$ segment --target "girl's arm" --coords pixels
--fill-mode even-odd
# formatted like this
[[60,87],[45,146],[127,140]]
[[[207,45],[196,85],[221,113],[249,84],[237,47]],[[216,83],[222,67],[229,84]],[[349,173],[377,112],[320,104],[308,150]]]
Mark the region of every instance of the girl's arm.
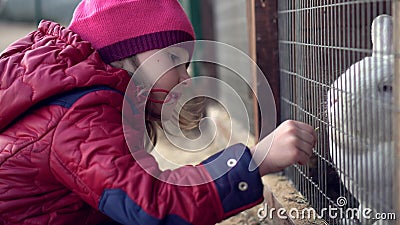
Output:
[[[131,153],[126,143],[121,123],[121,104],[123,96],[116,92],[103,90],[94,92],[86,95],[80,99],[71,107],[58,125],[54,134],[50,164],[53,173],[60,182],[94,208],[98,209],[116,221],[125,224],[175,224],[214,224],[236,213],[261,202],[263,198],[263,187],[258,170],[249,171],[249,164],[253,162],[249,149],[242,145],[235,145],[218,154],[211,157],[197,166],[186,166],[174,170],[160,171],[154,158],[142,148]],[[142,139],[143,132],[140,119],[137,124],[132,124],[132,130],[128,131],[128,137],[137,138],[139,147]],[[183,186],[175,184],[190,184],[194,185]]]

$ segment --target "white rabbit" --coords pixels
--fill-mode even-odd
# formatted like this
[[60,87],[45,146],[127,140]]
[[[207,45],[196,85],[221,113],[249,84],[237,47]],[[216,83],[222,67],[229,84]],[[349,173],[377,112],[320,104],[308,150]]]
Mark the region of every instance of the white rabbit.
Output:
[[[388,15],[380,15],[374,19],[371,29],[371,33],[373,45],[373,54],[354,64],[343,73],[331,86],[327,96],[328,110],[328,119],[331,126],[329,130],[330,153],[333,161],[343,182],[346,187],[360,203],[360,210],[368,208],[374,211],[372,217],[377,213],[381,213],[391,207],[391,202],[384,201],[392,194],[394,158],[394,144],[392,140],[392,105],[393,99],[392,92],[393,70],[394,62],[392,52],[392,18]],[[389,224],[389,221],[368,219],[361,217],[360,224]]]

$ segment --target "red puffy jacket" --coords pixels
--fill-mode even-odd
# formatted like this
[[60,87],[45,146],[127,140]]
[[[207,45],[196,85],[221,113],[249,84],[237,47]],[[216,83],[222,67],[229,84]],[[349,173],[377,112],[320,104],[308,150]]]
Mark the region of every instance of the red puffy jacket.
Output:
[[[206,160],[197,166],[187,166],[171,171],[160,171],[154,158],[143,149],[131,152],[126,144],[122,123],[122,106],[124,99],[123,95],[131,77],[124,71],[113,68],[102,62],[98,54],[88,42],[82,40],[78,35],[56,23],[43,21],[37,30],[8,47],[0,57],[0,224],[100,224],[112,220],[124,224],[214,224],[240,211],[259,203],[262,199],[263,186],[258,171],[249,171],[248,167],[252,160],[248,149],[240,144],[232,146]],[[132,125],[130,136],[142,146],[144,127],[138,123]],[[172,184],[184,180],[194,180],[209,177],[213,182],[191,186],[178,186]],[[163,178],[164,182],[149,174],[142,167]],[[141,117],[141,113],[132,111],[133,118]],[[138,104],[139,99],[132,99],[132,105]],[[220,175],[226,168],[228,172]]]

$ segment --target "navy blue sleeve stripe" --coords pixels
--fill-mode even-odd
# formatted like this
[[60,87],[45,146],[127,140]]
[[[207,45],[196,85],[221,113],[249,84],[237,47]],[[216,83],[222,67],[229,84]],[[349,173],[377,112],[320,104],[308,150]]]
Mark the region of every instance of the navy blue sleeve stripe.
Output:
[[[93,92],[101,90],[108,90],[116,92],[120,94],[125,97],[123,93],[107,86],[92,86],[94,87],[89,87],[77,89],[75,89],[66,93],[52,97],[42,102],[35,107],[40,107],[46,105],[58,105],[66,108],[70,108],[75,102],[85,95],[90,93]],[[132,110],[134,114],[138,114],[140,112],[139,111],[132,101],[128,98],[125,98],[126,102],[128,103]]]
[[176,215],[169,215],[164,218],[160,219],[155,218],[148,214],[126,194],[123,190],[119,189],[108,189],[104,191],[104,192],[100,200],[99,205],[99,210],[114,220],[122,224],[154,225],[191,225],[187,221]]
[[106,86],[95,86],[93,87],[85,88],[75,89],[66,93],[64,93],[60,95],[52,97],[43,102],[42,105],[58,105],[66,108],[70,108],[76,101],[85,95],[92,92],[102,90],[111,90],[120,93],[120,92],[116,90]]
[[[254,163],[249,149],[244,144],[236,144],[213,156],[202,162],[208,172],[213,179],[218,191],[221,202],[225,213],[231,212],[260,200],[263,196],[263,186],[258,169],[251,171],[249,169],[249,164]],[[227,163],[229,160],[233,160],[237,161],[236,165],[231,168]],[[240,189],[239,186],[244,183],[247,185],[246,190]]]

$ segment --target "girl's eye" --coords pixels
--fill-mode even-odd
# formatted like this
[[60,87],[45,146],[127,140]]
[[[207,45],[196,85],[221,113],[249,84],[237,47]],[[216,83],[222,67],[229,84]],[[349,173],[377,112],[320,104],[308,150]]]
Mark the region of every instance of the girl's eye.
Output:
[[179,56],[175,55],[176,54],[169,53],[170,57],[172,61],[173,62],[177,62],[179,60]]

